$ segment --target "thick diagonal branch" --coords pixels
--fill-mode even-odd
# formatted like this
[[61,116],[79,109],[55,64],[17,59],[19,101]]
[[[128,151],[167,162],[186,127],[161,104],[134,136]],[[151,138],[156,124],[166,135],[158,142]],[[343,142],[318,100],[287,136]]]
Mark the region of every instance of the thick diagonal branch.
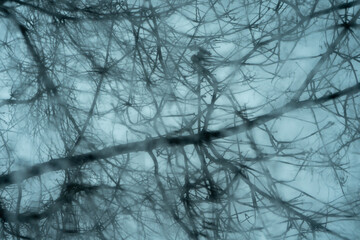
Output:
[[321,104],[347,95],[353,95],[360,92],[360,83],[353,86],[332,94],[329,94],[317,99],[312,99],[301,101],[292,101],[279,108],[272,111],[270,113],[259,116],[240,125],[213,131],[205,131],[195,134],[184,136],[173,136],[169,135],[155,138],[151,138],[141,141],[126,144],[122,144],[87,153],[69,157],[53,159],[46,162],[34,165],[23,170],[14,171],[0,176],[0,187],[5,187],[13,184],[17,184],[27,179],[50,172],[67,169],[98,160],[128,153],[144,151],[148,152],[159,147],[184,146],[211,142],[211,141],[231,136],[248,130],[277,118],[286,113],[294,110]]

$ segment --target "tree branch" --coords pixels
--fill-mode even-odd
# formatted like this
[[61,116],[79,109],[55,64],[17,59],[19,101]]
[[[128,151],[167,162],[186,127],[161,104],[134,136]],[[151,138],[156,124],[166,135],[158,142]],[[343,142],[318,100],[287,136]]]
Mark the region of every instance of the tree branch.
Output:
[[329,94],[317,99],[310,99],[302,101],[292,101],[277,109],[267,114],[262,115],[237,126],[222,129],[214,131],[206,131],[196,134],[184,136],[172,136],[170,135],[162,137],[152,138],[141,141],[126,144],[122,144],[87,153],[69,157],[53,159],[43,163],[37,164],[23,170],[13,171],[7,174],[0,176],[0,187],[3,188],[10,185],[20,183],[24,180],[50,172],[67,169],[98,160],[128,153],[144,151],[148,152],[159,147],[185,146],[187,145],[207,143],[217,139],[228,137],[251,129],[255,127],[277,118],[286,113],[294,110],[321,104],[348,95],[352,95],[360,92],[360,83],[353,86],[332,94]]

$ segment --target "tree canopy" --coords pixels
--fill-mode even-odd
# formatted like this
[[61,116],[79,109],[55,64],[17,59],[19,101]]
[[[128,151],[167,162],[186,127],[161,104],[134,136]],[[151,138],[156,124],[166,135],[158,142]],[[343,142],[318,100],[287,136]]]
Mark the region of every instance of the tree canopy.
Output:
[[360,1],[312,0],[237,1],[227,0],[133,0],[74,1],[66,0],[1,0],[0,8],[0,239],[333,239],[354,239],[360,235],[359,141],[360,87],[358,76],[360,64]]

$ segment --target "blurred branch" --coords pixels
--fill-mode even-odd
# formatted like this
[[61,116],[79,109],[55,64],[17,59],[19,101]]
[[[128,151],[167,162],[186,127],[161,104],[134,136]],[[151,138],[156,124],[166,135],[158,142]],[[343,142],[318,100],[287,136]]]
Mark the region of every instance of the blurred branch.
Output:
[[17,184],[27,179],[54,171],[63,170],[98,160],[132,152],[146,151],[150,151],[159,147],[170,147],[183,146],[195,144],[207,143],[217,139],[231,136],[243,132],[247,131],[255,127],[277,118],[286,113],[291,111],[305,107],[310,107],[315,105],[322,104],[328,101],[335,100],[343,96],[356,94],[360,92],[360,84],[345,89],[336,93],[326,95],[320,98],[312,100],[313,99],[295,102],[291,102],[267,114],[261,115],[238,126],[231,127],[215,131],[208,131],[186,136],[172,137],[162,137],[149,139],[142,141],[117,145],[88,153],[69,157],[54,159],[48,161],[44,163],[38,164],[23,170],[15,171],[0,176],[0,186],[5,187],[13,184]]

